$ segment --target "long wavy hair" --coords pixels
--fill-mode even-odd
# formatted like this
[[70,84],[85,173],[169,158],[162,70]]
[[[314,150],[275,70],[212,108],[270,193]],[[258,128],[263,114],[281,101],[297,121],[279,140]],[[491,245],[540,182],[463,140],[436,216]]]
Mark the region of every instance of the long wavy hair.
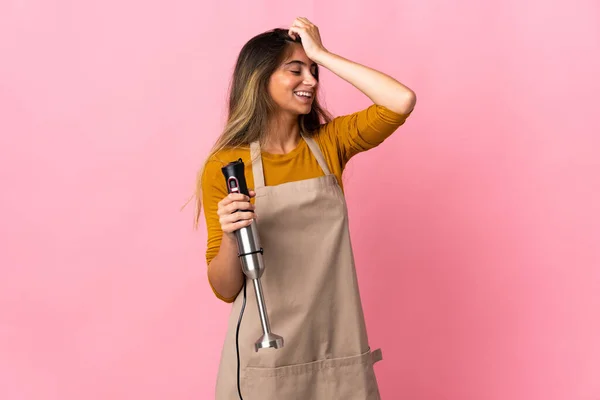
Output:
[[[270,77],[292,52],[294,43],[302,43],[300,38],[295,39],[288,35],[288,30],[278,28],[258,35],[249,40],[242,48],[238,57],[229,89],[228,116],[225,126],[197,175],[195,224],[197,228],[202,206],[202,173],[207,162],[217,153],[226,148],[247,147],[254,141],[265,142],[268,124],[276,109],[276,105],[269,94],[268,87]],[[319,104],[316,92],[311,110],[308,114],[298,116],[299,127],[302,134],[311,137],[322,124],[331,121],[331,115]],[[315,74],[315,80],[319,80],[318,65]]]

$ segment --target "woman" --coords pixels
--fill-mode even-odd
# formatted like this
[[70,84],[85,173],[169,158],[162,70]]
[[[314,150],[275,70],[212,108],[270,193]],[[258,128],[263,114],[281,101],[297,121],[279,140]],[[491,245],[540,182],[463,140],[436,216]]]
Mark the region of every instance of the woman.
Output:
[[[346,399],[374,400],[380,398],[372,364],[381,359],[381,351],[370,349],[361,305],[348,229],[347,211],[343,195],[341,175],[345,165],[355,154],[376,147],[403,124],[415,105],[415,94],[408,88],[387,75],[343,58],[327,50],[322,44],[318,28],[305,18],[297,18],[288,30],[278,29],[253,37],[241,50],[233,75],[227,124],[203,168],[198,191],[198,211],[203,203],[208,231],[207,257],[209,282],[216,296],[225,302],[233,302],[217,380],[216,398],[226,400],[238,398],[238,368],[236,350],[236,328],[242,303],[241,289],[245,278],[238,259],[235,231],[256,221],[264,252],[265,270],[262,281],[272,329],[286,340],[283,349],[254,351],[253,343],[262,333],[256,306],[250,305],[246,309],[239,333],[241,378],[239,388],[244,399]],[[319,67],[325,67],[361,91],[375,103],[365,110],[331,120],[317,101]],[[250,197],[239,194],[228,195],[221,167],[240,158],[244,161]],[[248,291],[248,304],[255,302],[253,291]]]

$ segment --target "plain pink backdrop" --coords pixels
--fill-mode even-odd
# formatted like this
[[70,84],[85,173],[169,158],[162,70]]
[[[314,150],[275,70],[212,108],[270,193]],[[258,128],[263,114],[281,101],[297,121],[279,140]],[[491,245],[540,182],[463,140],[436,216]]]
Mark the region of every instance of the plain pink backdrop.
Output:
[[[600,398],[600,192],[599,134],[600,4],[591,0],[558,1],[334,1],[291,3],[280,1],[167,1],[109,0],[102,2],[2,0],[0,12],[0,400],[186,400],[211,398],[230,306],[215,299],[208,285],[204,260],[206,233],[192,230],[192,207],[178,211],[192,193],[196,170],[223,126],[227,85],[239,48],[253,35],[304,15],[320,26],[324,43],[331,51],[391,74],[418,92],[418,106],[406,124],[381,147],[355,158],[344,175],[358,271],[372,346],[384,348],[384,361],[375,366],[384,399],[441,400],[596,400]],[[321,82],[325,103],[336,116],[369,106],[368,98],[326,71]]]

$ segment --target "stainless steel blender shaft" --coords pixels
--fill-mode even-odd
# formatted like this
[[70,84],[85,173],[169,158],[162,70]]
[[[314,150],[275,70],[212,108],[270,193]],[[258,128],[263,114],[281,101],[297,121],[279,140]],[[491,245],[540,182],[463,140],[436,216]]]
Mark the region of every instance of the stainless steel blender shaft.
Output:
[[239,256],[244,274],[252,280],[255,292],[259,314],[263,331],[263,335],[255,342],[255,352],[262,348],[281,348],[284,344],[282,337],[271,332],[265,300],[260,279],[264,271],[263,254],[263,250],[260,246],[260,242],[254,222],[249,226],[242,228],[235,232],[238,244]]

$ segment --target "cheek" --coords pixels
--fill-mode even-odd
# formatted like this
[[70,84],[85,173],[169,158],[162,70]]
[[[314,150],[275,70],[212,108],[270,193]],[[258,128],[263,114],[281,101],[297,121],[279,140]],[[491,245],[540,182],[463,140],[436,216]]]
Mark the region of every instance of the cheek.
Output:
[[271,82],[269,89],[271,96],[276,99],[281,98],[289,97],[293,91],[294,85],[289,80],[285,79],[279,79]]

